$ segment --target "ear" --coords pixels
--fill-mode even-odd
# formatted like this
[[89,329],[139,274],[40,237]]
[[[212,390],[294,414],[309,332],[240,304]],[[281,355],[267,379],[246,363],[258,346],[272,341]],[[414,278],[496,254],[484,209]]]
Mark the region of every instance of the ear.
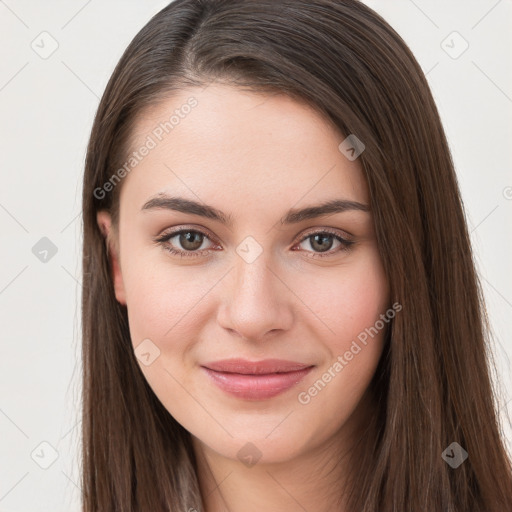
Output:
[[120,263],[119,259],[119,255],[117,251],[117,245],[114,240],[114,231],[111,226],[111,216],[106,210],[97,211],[97,223],[105,239],[107,250],[107,254],[112,268],[114,289],[116,298],[120,304],[126,306],[126,298]]

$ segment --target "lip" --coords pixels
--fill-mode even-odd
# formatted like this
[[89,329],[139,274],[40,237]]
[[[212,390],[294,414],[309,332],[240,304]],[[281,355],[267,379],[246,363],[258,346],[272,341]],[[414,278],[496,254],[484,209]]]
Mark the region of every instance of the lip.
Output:
[[204,364],[200,367],[220,389],[229,394],[245,400],[262,400],[276,396],[288,390],[299,382],[312,370],[314,366],[296,362],[274,359],[270,359],[252,362],[244,359],[228,359]]

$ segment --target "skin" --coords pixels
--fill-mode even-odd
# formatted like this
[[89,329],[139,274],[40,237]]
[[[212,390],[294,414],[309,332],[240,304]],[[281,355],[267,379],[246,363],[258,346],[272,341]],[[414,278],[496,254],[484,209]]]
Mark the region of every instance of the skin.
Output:
[[[337,148],[345,137],[315,110],[286,96],[255,94],[214,82],[205,89],[193,88],[181,91],[140,116],[134,130],[134,149],[140,146],[156,125],[193,95],[199,104],[125,177],[121,190],[119,232],[113,230],[108,212],[98,212],[97,221],[105,236],[109,236],[116,299],[127,308],[133,348],[148,338],[161,353],[149,366],[139,363],[147,381],[170,414],[191,433],[199,465],[199,479],[207,512],[252,512],[264,510],[303,511],[341,510],[336,503],[349,470],[346,456],[373,409],[368,389],[383,349],[383,329],[307,404],[300,404],[297,394],[308,390],[365,329],[375,323],[389,307],[389,290],[376,242],[371,212],[349,210],[282,227],[277,221],[291,208],[300,208],[339,198],[369,204],[368,191],[359,160],[349,161]],[[316,365],[302,382],[284,393],[266,400],[244,400],[228,395],[211,383],[199,366],[205,362],[235,357],[257,360],[277,358]],[[231,229],[212,219],[163,209],[140,211],[146,201],[161,191],[209,204],[233,217]],[[182,237],[175,236],[163,244],[153,239],[181,226],[206,232],[197,257],[178,257],[165,250],[164,245],[186,252]],[[334,237],[326,256],[307,235],[327,228],[355,242],[347,252],[339,250],[341,245]],[[249,264],[235,250],[248,235],[255,239],[263,251]],[[250,441],[262,455],[255,465],[247,467],[236,453]]]

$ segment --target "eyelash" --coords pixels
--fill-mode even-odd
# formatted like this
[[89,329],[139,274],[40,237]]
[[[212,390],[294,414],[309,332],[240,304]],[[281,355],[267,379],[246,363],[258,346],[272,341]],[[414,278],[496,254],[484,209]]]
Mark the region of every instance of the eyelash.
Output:
[[[207,233],[197,229],[180,229],[163,235],[155,239],[155,242],[161,244],[164,249],[174,255],[187,258],[188,257],[197,257],[201,256],[203,252],[208,251],[208,248],[201,251],[183,251],[177,250],[169,246],[168,241],[172,238],[183,233],[198,233],[209,239],[210,239]],[[308,239],[316,235],[323,234],[331,235],[342,244],[338,249],[326,251],[325,253],[313,253],[315,256],[307,256],[315,259],[328,257],[339,252],[344,252],[349,251],[355,242],[346,239],[340,236],[337,232],[333,231],[328,228],[321,230],[309,233],[294,245],[294,247],[301,244]]]

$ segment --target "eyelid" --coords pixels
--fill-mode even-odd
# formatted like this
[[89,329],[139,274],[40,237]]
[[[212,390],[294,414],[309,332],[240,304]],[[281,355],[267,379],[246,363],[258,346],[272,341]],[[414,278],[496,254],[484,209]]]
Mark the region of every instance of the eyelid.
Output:
[[184,225],[175,226],[175,227],[164,230],[161,234],[157,235],[157,239],[167,238],[167,237],[176,235],[184,231],[197,232],[207,237],[211,240],[219,243],[216,237],[208,230],[206,228],[197,226],[184,224]]
[[328,233],[332,235],[338,236],[342,238],[347,242],[352,242],[354,237],[355,236],[345,231],[338,228],[331,228],[326,227],[322,228],[311,228],[311,230],[306,230],[305,234],[303,234],[301,239],[298,241],[303,242],[308,237],[318,233]]

